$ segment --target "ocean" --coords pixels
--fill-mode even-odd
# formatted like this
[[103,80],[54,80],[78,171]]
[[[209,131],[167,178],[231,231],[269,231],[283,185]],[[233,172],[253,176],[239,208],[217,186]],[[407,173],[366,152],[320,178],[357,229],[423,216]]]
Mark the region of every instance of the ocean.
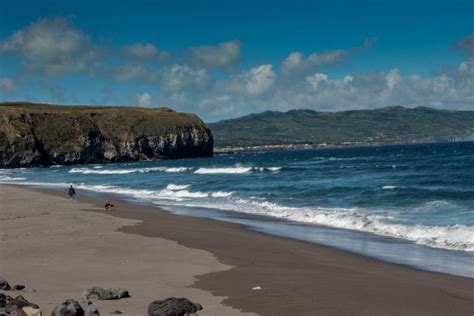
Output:
[[474,142],[402,145],[263,152],[219,155],[212,158],[135,162],[131,163],[55,166],[47,168],[0,169],[0,182],[49,187],[64,191],[70,183],[75,186],[79,195],[104,193],[135,202],[156,205],[172,212],[194,216],[202,216],[239,223],[261,232],[318,243],[353,252],[385,261],[403,264],[421,269],[474,277]]

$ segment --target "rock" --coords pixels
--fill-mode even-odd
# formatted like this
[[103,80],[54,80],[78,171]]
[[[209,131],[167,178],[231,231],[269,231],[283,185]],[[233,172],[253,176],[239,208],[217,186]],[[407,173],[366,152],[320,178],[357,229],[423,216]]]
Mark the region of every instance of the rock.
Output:
[[42,314],[39,308],[34,308],[30,306],[27,306],[22,308],[23,312],[28,316],[42,316]]
[[84,311],[80,305],[76,300],[71,299],[67,299],[67,300],[60,304],[56,306],[51,315],[52,316],[83,316],[85,315]]
[[160,300],[154,301],[149,305],[148,310],[148,316],[181,316],[193,314],[198,311],[203,309],[201,305],[194,303],[189,300],[185,298],[179,298],[171,297],[164,300],[158,301]]
[[100,316],[100,315],[99,311],[95,308],[92,308],[88,311],[87,316]]
[[114,310],[116,311],[111,312],[111,314],[122,314],[124,313],[119,310]]
[[127,290],[123,289],[105,289],[98,287],[91,287],[93,288],[86,289],[83,293],[83,298],[87,300],[88,299],[111,300],[113,300],[130,297],[130,296]]
[[81,303],[88,305],[92,305],[92,302],[89,300],[84,298],[84,297],[81,299]]
[[213,156],[213,135],[207,125],[195,114],[181,113],[161,108],[148,109],[128,107],[89,107],[59,106],[18,102],[0,103],[0,168],[30,167],[63,164],[118,162],[146,160],[204,157]]
[[26,287],[23,285],[17,284],[12,286],[12,290],[18,291],[21,290],[22,290]]
[[[26,300],[23,296],[20,295],[15,298],[9,297],[11,296],[6,296],[6,301],[5,312],[9,315],[25,316],[29,316],[25,310],[25,309],[30,312],[34,315],[38,315],[38,313],[42,314],[39,310],[39,306]],[[25,308],[28,307],[30,308]]]
[[11,287],[7,281],[5,279],[1,278],[0,279],[0,290],[10,290],[11,288]]
[[[0,293],[0,308],[4,308],[6,307],[7,299],[8,296],[2,293]],[[12,298],[10,297],[9,297],[10,299]]]

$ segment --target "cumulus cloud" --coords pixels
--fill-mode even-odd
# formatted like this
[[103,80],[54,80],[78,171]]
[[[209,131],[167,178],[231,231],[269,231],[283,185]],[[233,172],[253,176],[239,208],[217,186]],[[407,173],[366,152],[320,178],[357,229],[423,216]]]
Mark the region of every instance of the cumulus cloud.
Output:
[[152,101],[152,96],[147,92],[141,93],[143,94],[137,93],[135,96],[135,104],[139,106],[145,107],[149,107],[150,106]]
[[249,96],[259,96],[265,93],[271,89],[274,84],[276,80],[276,75],[272,68],[272,65],[268,64],[264,64],[250,69],[244,72],[237,75],[234,75],[230,81],[227,85],[227,89],[234,92],[239,93],[243,93]]
[[300,52],[293,52],[282,62],[281,67],[282,71],[287,74],[292,73],[298,75],[303,75],[306,73],[310,72],[319,67],[331,65],[347,61],[348,56],[350,52],[343,50],[337,50],[333,51],[320,53],[313,53],[306,57]]
[[133,43],[135,44],[124,46],[123,49],[123,54],[128,58],[133,60],[146,61],[154,61],[158,62],[163,60],[169,57],[170,53],[159,49],[151,43]]
[[13,93],[16,88],[16,86],[15,82],[12,78],[4,77],[0,77],[0,93],[1,91],[4,95],[8,95],[12,93]]
[[[306,57],[302,52],[297,51],[293,52],[281,63],[280,67],[284,75],[295,77],[294,76],[303,77],[322,67],[348,62],[350,55],[362,49],[361,47],[355,47],[345,50],[341,49],[318,53],[315,52],[310,54]],[[373,46],[377,41],[377,37],[371,37],[364,40],[363,48],[367,49]]]
[[212,82],[211,76],[209,74],[204,68],[196,68],[185,65],[180,64],[176,64],[164,70],[160,77],[161,77],[160,82],[163,89],[170,92],[177,92],[185,89],[196,90],[203,90],[209,87]]
[[240,58],[241,42],[237,40],[232,40],[234,41],[222,42],[215,46],[207,45],[187,48],[185,52],[185,61],[191,66],[205,68],[232,68]]
[[28,26],[17,31],[0,44],[0,53],[12,53],[25,59],[25,66],[27,70],[41,72],[51,75],[58,75],[73,72],[85,72],[89,70],[91,66],[100,61],[102,53],[100,48],[92,44],[90,37],[74,26],[67,19],[60,17],[39,20]]
[[318,86],[323,83],[328,81],[328,76],[325,74],[321,73],[317,73],[306,77],[306,80],[314,89],[316,91],[318,90]]

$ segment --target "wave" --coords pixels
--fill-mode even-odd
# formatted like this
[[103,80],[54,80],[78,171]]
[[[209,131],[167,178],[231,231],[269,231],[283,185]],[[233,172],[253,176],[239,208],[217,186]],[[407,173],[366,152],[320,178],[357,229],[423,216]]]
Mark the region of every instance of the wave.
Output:
[[4,176],[0,176],[0,182],[18,181],[22,181],[26,180],[26,178],[20,177],[14,177]]
[[188,201],[191,200],[209,198],[218,198],[229,197],[235,192],[227,192],[223,191],[209,192],[195,191],[193,192],[188,190],[192,185],[183,185],[169,184],[164,188],[160,190],[156,190],[136,189],[120,187],[109,185],[95,185],[77,184],[76,188],[95,192],[116,194],[139,199],[152,200]]
[[[269,216],[297,222],[321,225],[337,228],[359,231],[406,240],[418,244],[438,248],[466,251],[474,251],[474,226],[460,225],[460,224],[445,226],[430,226],[418,224],[412,225],[394,223],[389,221],[389,217],[378,215],[367,215],[364,209],[356,208],[324,208],[320,207],[312,208],[302,208],[282,206],[268,201],[259,201],[243,199],[234,199],[223,204],[208,204],[207,207],[259,215]],[[203,207],[203,202],[198,205]],[[198,206],[189,204],[187,206]]]
[[244,174],[254,172],[277,172],[281,170],[283,168],[279,167],[248,167],[237,166],[233,167],[226,167],[204,168],[199,168],[193,172],[196,174]]
[[191,186],[189,185],[180,185],[171,184],[167,185],[166,189],[175,191],[179,190],[183,190],[188,188]]
[[100,166],[96,166],[92,168],[73,168],[68,172],[70,173],[93,174],[111,175],[124,174],[140,173],[157,172],[168,172],[173,173],[190,171],[193,168],[181,167],[159,167],[137,168],[115,169],[104,169]]
[[386,185],[382,187],[382,189],[387,190],[395,189],[399,188],[398,186],[394,185]]

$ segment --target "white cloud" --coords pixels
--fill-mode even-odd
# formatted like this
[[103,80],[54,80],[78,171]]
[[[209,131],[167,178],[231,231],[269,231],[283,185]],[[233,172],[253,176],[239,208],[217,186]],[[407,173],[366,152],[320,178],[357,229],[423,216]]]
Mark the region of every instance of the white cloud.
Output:
[[303,53],[299,52],[293,52],[283,61],[281,65],[281,69],[284,74],[293,74],[297,76],[303,76],[306,74],[311,72],[319,67],[340,63],[346,61],[350,52],[343,50],[337,50],[333,51],[320,53],[311,53],[308,57],[304,57]]
[[141,93],[143,94],[138,93],[134,96],[136,96],[136,101],[137,105],[145,107],[149,107],[151,105],[152,97],[148,92]]
[[325,74],[321,73],[317,73],[306,77],[306,80],[314,89],[316,92],[318,89],[318,87],[321,83],[329,81],[328,80],[328,76]]
[[101,59],[101,49],[93,45],[89,37],[80,30],[71,25],[67,19],[59,17],[39,20],[28,26],[14,33],[4,41],[0,43],[0,53],[12,53],[24,58],[26,62],[25,66],[27,70],[43,72],[50,75],[58,75],[73,72],[87,72],[96,63]]
[[393,90],[397,84],[401,81],[401,77],[399,72],[398,69],[392,69],[386,76],[387,85],[390,90]]
[[184,65],[176,64],[164,71],[161,77],[160,84],[161,82],[161,87],[167,91],[173,92],[180,91],[185,89],[196,90],[202,90],[206,88],[210,85],[212,81],[211,77],[205,69],[201,68],[195,68]]
[[157,62],[161,61],[169,57],[170,53],[158,49],[157,47],[150,43],[135,43],[135,44],[124,46],[123,51],[124,55],[130,59],[142,61],[153,60]]
[[265,93],[270,90],[276,81],[277,77],[272,68],[272,65],[266,64],[255,67],[236,75],[233,75],[231,79],[226,86],[227,89],[236,93],[243,93],[247,95],[252,97],[259,96]]
[[210,68],[217,67],[226,68],[233,67],[236,62],[240,59],[241,42],[236,40],[233,41],[223,42],[215,46],[207,45],[188,48],[185,53],[185,61],[192,66],[202,68]]

